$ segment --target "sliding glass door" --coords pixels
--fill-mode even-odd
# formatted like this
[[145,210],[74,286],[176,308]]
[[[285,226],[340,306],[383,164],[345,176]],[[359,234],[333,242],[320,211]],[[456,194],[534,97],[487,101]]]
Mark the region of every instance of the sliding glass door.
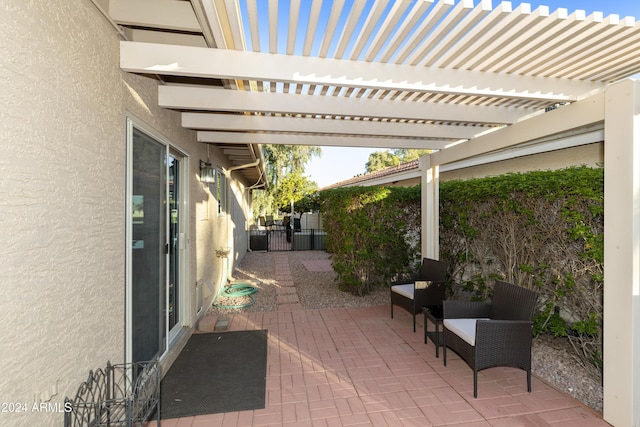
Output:
[[181,329],[183,267],[184,253],[183,210],[185,206],[183,195],[184,191],[182,178],[184,157],[167,144],[129,122],[128,197],[127,228],[128,233],[127,264],[127,360],[132,361],[146,361],[163,355],[169,346],[169,340]]

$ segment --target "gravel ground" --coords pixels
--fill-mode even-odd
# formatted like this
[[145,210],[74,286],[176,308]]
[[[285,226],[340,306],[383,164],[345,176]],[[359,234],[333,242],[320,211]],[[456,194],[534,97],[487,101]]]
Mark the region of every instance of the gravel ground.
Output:
[[[602,413],[602,386],[591,378],[586,371],[572,355],[573,350],[567,341],[550,337],[535,337],[533,345],[532,356],[533,372],[536,376],[580,401],[597,412]],[[328,254],[320,251],[288,252],[289,264],[297,294],[304,309],[314,309],[344,307],[359,307],[389,305],[389,292],[387,288],[378,290],[362,298],[339,290],[335,272],[308,271],[301,262],[307,260],[328,260]],[[274,252],[248,252],[233,273],[233,278],[237,280],[251,281],[258,290],[253,299],[253,304],[240,310],[247,312],[277,311]],[[215,301],[219,305],[228,305],[251,304],[249,297],[231,299],[220,297]],[[235,312],[240,309],[212,307],[209,311],[217,314]]]

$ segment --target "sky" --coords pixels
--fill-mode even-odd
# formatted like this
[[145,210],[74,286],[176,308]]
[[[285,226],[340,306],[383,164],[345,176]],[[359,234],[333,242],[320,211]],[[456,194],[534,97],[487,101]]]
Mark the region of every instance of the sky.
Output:
[[[305,174],[321,188],[328,185],[351,178],[359,174],[365,173],[365,167],[369,154],[375,151],[381,151],[385,149],[333,147],[322,147],[322,156],[313,160],[305,167]],[[559,8],[566,8],[569,14],[579,9],[585,11],[587,16],[596,11],[602,12],[605,17],[611,14],[618,14],[621,18],[627,16],[635,17],[636,21],[640,20],[640,0],[533,0],[524,2],[519,0],[513,0],[512,5],[513,10],[521,3],[530,3],[532,11],[543,5],[548,6],[551,14]],[[493,0],[493,6],[496,7],[501,1]],[[311,2],[301,1],[301,8]],[[322,31],[322,18],[317,31]],[[279,13],[288,13],[288,10],[279,10]],[[269,48],[266,46],[261,46],[261,51]],[[474,4],[478,4],[480,0],[474,0]],[[302,49],[299,45],[295,50]],[[279,41],[286,38],[279,37]],[[319,46],[314,46],[315,51]],[[302,40],[303,36],[297,39]],[[250,40],[250,36],[245,38]]]

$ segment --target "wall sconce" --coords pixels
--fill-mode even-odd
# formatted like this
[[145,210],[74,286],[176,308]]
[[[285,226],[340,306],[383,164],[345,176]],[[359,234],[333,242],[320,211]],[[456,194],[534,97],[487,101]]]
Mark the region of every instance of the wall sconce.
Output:
[[204,183],[214,183],[215,181],[216,172],[210,163],[200,160],[200,181]]

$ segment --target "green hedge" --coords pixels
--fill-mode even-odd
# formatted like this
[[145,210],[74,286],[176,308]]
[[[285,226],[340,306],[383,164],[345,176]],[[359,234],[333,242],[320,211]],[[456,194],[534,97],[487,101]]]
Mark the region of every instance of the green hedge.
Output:
[[[419,187],[406,188],[358,187],[348,187],[320,192],[320,202],[324,228],[327,233],[325,243],[328,251],[332,253],[333,268],[339,275],[342,289],[358,295],[366,295],[374,286],[387,285],[392,278],[400,273],[415,270],[416,254],[420,252],[419,229],[419,207],[420,191]],[[416,199],[419,203],[416,211]]]
[[603,229],[604,193],[604,170],[599,168],[578,167],[555,171],[540,171],[461,181],[442,182],[440,188],[440,243],[441,257],[450,260],[454,267],[453,278],[472,298],[482,300],[489,295],[488,280],[499,278],[536,290],[540,293],[540,307],[535,319],[535,333],[547,333],[568,338],[582,363],[595,376],[599,378],[602,360]]
[[[489,298],[493,279],[503,279],[540,292],[539,308],[535,321],[535,333],[545,333],[565,337],[571,342],[579,359],[594,376],[600,376],[602,353],[603,221],[604,181],[603,168],[578,167],[555,171],[540,171],[458,181],[443,181],[440,185],[440,258],[450,261],[452,270],[451,298],[467,298],[482,300]],[[352,293],[365,294],[374,286],[386,285],[397,275],[416,271],[420,261],[420,186],[408,188],[354,187],[324,191],[320,194],[324,227],[327,232],[327,244],[342,287]]]

